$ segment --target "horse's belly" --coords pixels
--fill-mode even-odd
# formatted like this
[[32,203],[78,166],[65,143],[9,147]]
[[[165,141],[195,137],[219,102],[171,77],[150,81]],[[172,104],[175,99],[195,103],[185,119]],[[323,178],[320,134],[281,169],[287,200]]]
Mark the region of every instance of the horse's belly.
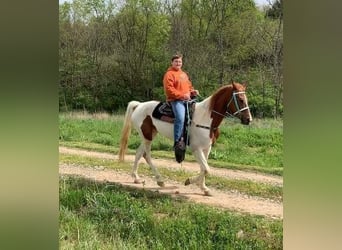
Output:
[[174,131],[173,126],[175,126],[171,123],[166,122],[158,120],[153,118],[153,123],[156,128],[157,128],[158,133],[162,134],[161,135],[166,137],[172,140],[173,140]]

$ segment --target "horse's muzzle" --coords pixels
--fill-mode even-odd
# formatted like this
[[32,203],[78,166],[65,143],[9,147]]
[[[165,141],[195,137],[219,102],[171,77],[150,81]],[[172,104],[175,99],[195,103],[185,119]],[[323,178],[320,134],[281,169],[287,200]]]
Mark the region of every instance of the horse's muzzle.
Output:
[[251,120],[250,118],[241,118],[241,123],[244,125],[250,125],[248,124],[252,121]]

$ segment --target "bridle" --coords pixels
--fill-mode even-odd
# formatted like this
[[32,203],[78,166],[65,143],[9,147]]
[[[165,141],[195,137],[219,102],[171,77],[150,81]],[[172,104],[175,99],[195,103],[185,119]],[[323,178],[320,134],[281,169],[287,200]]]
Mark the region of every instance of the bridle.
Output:
[[[230,100],[227,105],[227,111],[223,114],[214,110],[212,110],[212,112],[227,118],[232,117],[236,118],[238,114],[239,114],[245,110],[249,109],[249,108],[248,104],[246,107],[240,108],[236,97],[237,95],[241,94],[245,95],[245,93],[244,91],[241,91],[237,92],[233,92]],[[234,102],[235,107],[237,111],[232,114],[229,111],[229,106],[232,102]]]
[[[238,118],[237,115],[244,111],[248,109],[249,111],[249,106],[247,105],[246,107],[240,108],[237,99],[237,95],[241,94],[245,95],[245,99],[246,97],[245,91],[237,91],[239,92],[234,92],[233,91],[232,96],[226,107],[227,112],[226,110],[225,114],[212,110],[212,114],[213,113],[223,116],[222,117],[228,118],[232,117],[234,118]],[[237,111],[232,114],[229,111],[229,106],[233,101]],[[211,129],[215,130],[218,128],[216,127],[210,127],[197,124],[194,126],[206,129]]]

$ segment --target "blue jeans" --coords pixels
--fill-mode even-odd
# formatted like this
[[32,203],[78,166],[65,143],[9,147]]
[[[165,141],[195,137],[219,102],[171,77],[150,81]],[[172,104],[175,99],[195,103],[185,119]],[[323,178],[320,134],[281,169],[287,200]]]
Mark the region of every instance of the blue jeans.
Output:
[[177,100],[175,101],[170,102],[175,116],[174,125],[174,140],[176,143],[180,139],[182,135],[185,118],[185,105],[183,101]]

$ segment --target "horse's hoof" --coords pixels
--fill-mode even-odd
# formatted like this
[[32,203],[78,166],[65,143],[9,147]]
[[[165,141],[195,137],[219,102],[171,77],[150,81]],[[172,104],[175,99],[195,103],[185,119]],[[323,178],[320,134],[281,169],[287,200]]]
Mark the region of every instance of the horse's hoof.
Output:
[[140,184],[144,182],[143,180],[139,179],[135,179],[134,182],[136,184]]
[[185,186],[190,185],[190,179],[188,178],[185,182]]
[[165,187],[165,183],[162,181],[157,181],[157,184],[161,187]]
[[213,196],[209,190],[205,191],[204,192],[204,196]]

